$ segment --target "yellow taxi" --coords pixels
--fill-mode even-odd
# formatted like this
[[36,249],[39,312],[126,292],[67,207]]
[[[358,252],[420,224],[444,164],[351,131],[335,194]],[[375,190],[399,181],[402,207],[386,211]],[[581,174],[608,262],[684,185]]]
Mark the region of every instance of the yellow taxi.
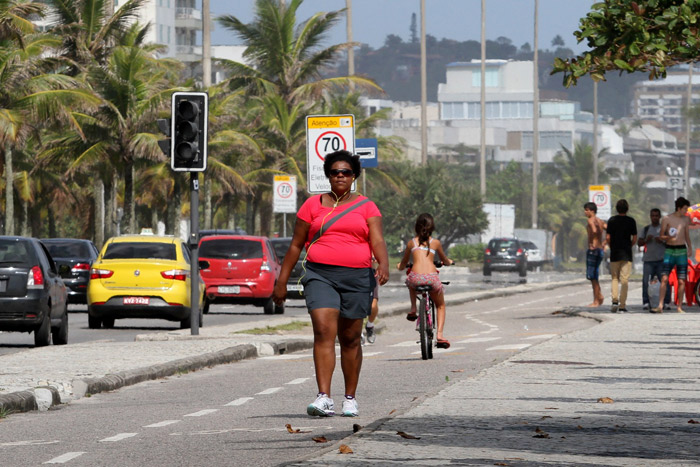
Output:
[[[190,284],[190,254],[188,246],[179,238],[171,236],[130,235],[115,237],[108,240],[91,268],[87,294],[89,328],[96,329],[101,327],[112,328],[116,319],[131,318],[154,318],[180,322],[180,328],[187,328],[191,327]],[[202,326],[204,282],[199,278],[199,325]]]

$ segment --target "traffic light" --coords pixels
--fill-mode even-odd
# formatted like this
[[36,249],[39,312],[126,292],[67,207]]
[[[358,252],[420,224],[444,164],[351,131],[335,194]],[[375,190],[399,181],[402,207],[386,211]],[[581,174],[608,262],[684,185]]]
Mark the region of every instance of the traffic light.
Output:
[[172,94],[171,125],[171,142],[170,147],[171,165],[172,171],[187,172],[206,171],[207,148],[208,94],[203,92],[176,92]]

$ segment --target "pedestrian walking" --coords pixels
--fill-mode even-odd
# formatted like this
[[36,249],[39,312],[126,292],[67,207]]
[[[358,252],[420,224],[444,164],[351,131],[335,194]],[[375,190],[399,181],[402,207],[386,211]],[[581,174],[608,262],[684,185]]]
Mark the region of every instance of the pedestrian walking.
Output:
[[[665,249],[665,243],[660,239],[661,227],[661,211],[657,208],[652,208],[649,215],[651,223],[643,228],[642,233],[638,240],[637,245],[644,248],[643,261],[642,293],[643,305],[643,310],[650,311],[652,307],[650,303],[649,288],[649,283],[653,278],[657,280],[661,283],[663,274],[663,265]],[[663,300],[663,307],[670,310],[671,292],[670,288],[667,288]],[[656,307],[656,302],[653,307]]]
[[592,307],[602,306],[604,299],[599,282],[599,275],[600,265],[604,256],[605,238],[604,233],[606,226],[604,222],[597,216],[597,205],[591,201],[584,204],[584,213],[587,219],[586,227],[588,239],[588,248],[586,256],[586,278],[591,282],[593,294],[593,302],[587,306]]
[[[336,363],[335,342],[337,337],[340,347],[340,357],[345,385],[345,396],[342,406],[342,416],[358,416],[358,404],[355,398],[362,362],[361,337],[364,319],[370,315],[372,295],[376,282],[383,286],[388,280],[388,256],[383,233],[381,213],[375,204],[366,197],[351,192],[353,183],[361,174],[360,157],[343,150],[328,154],[325,158],[323,167],[325,176],[329,179],[331,191],[309,198],[298,211],[293,237],[274,291],[273,300],[280,306],[286,298],[287,282],[304,246],[306,251],[302,281],[306,302],[311,318],[314,336],[313,356],[318,390],[316,398],[307,408],[307,414],[315,416],[331,416],[335,414],[334,402],[331,396],[331,382]],[[371,267],[372,253],[378,262],[375,274]]]
[[632,247],[637,241],[637,229],[635,220],[627,214],[630,204],[624,199],[619,199],[616,204],[616,210],[618,214],[610,218],[607,223],[606,241],[610,248],[610,268],[612,279],[612,299],[611,312],[627,312],[626,302],[628,291],[628,284],[633,262]]
[[[683,197],[678,197],[675,202],[675,212],[664,217],[661,223],[659,238],[666,243],[663,261],[663,274],[661,282],[659,296],[663,296],[667,290],[668,278],[675,266],[678,282],[677,298],[678,296],[677,312],[683,313],[682,304],[686,284],[688,264],[688,258],[693,252],[689,233],[690,225],[690,219],[686,214],[690,205],[689,201]],[[654,313],[662,313],[662,307],[660,302],[657,307],[649,310]]]

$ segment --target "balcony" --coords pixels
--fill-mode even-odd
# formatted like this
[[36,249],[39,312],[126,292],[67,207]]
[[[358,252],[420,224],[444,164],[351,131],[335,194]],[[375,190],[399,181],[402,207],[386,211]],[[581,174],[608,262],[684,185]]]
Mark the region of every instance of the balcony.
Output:
[[184,45],[176,45],[176,58],[184,62],[190,62],[201,61],[202,57],[202,46]]
[[175,23],[176,27],[189,29],[193,29],[202,30],[202,13],[200,9],[179,7],[176,8]]

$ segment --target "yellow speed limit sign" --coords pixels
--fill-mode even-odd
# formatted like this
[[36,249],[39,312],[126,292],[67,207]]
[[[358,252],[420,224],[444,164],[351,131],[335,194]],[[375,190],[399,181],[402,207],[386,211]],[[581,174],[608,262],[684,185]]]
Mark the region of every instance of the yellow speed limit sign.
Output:
[[327,154],[340,150],[346,150],[354,154],[355,139],[354,134],[354,115],[330,115],[318,116],[307,116],[306,121],[307,147],[307,188],[310,193],[322,193],[330,190],[330,185],[323,171],[323,163]]

